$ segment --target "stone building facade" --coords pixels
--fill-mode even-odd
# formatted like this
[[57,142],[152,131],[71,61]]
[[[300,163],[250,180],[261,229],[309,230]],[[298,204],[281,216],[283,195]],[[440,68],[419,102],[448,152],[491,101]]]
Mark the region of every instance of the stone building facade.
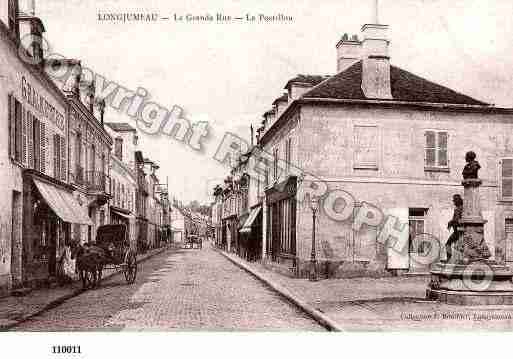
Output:
[[97,228],[102,225],[110,223],[110,215],[108,205],[108,201],[111,195],[110,187],[109,166],[113,141],[102,123],[103,109],[99,110],[94,101],[95,97],[94,88],[91,84],[82,81],[82,66],[79,60],[70,59],[66,60],[53,61],[52,66],[60,66],[70,74],[64,77],[69,80],[64,83],[58,82],[70,103],[69,118],[69,141],[68,149],[70,182],[75,188],[75,196],[78,200],[86,205],[92,225],[73,225],[72,230],[72,238],[83,243],[95,241]]
[[421,238],[429,237],[437,249],[437,258],[445,256],[444,244],[449,234],[446,227],[452,213],[451,195],[461,192],[461,171],[464,165],[465,151],[474,150],[481,164],[483,215],[487,221],[485,237],[495,260],[512,262],[512,204],[512,141],[513,111],[484,103],[432,82],[390,64],[386,24],[367,24],[362,27],[363,40],[345,35],[337,45],[337,74],[329,76],[300,75],[286,83],[287,102],[281,97],[264,117],[264,123],[258,143],[263,152],[260,156],[269,163],[263,183],[265,190],[263,222],[263,252],[265,261],[282,268],[290,275],[307,276],[311,270],[310,258],[312,251],[312,212],[309,203],[314,196],[320,205],[316,218],[316,258],[320,264],[318,270],[325,276],[386,275],[408,272],[423,273],[430,270],[424,259],[431,254]]
[[[0,148],[2,181],[0,189],[3,200],[0,212],[0,292],[5,292],[13,288],[36,285],[50,280],[56,275],[57,260],[64,245],[71,240],[71,225],[76,224],[90,224],[86,207],[72,195],[74,188],[69,184],[68,169],[68,114],[70,106],[65,96],[45,72],[40,36],[45,30],[42,21],[33,15],[33,9],[20,9],[18,1],[2,1],[0,12],[0,107],[6,110],[0,114],[0,121],[3,127]],[[27,37],[34,41],[25,42]]]
[[109,122],[104,125],[113,139],[114,143],[110,166],[110,184],[111,200],[109,201],[110,223],[117,224],[125,224],[127,228],[131,245],[135,251],[137,247],[137,235],[138,231],[136,217],[136,204],[137,180],[135,168],[135,149],[137,145],[137,130],[126,123],[113,123]]

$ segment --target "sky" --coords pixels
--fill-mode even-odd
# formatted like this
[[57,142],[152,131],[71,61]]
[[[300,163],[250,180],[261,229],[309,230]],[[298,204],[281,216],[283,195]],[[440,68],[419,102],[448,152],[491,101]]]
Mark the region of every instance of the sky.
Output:
[[[143,87],[149,91],[152,100],[169,109],[176,105],[181,106],[190,122],[209,121],[209,134],[201,154],[179,141],[163,135],[148,135],[140,131],[140,149],[160,166],[159,175],[161,182],[169,181],[169,190],[174,197],[186,203],[194,199],[204,203],[210,202],[213,187],[228,174],[229,168],[212,159],[226,132],[233,132],[249,141],[251,123],[257,129],[264,112],[270,108],[273,100],[281,95],[286,81],[298,74],[334,74],[336,69],[336,43],[344,33],[359,34],[361,26],[372,21],[374,0],[260,0],[257,5],[254,1],[214,1],[156,0],[36,0],[36,14],[43,20],[51,52],[82,60],[83,64],[108,79],[133,90]],[[513,107],[513,23],[510,19],[513,12],[513,2],[509,0],[379,0],[379,22],[389,25],[391,63],[426,78],[481,100],[503,107]],[[135,12],[157,12],[162,17],[173,17],[175,13],[199,15],[222,13],[237,16],[265,14],[293,16],[293,22],[277,23],[178,23],[172,20],[164,20],[153,23],[118,23],[98,21],[98,13]],[[135,123],[131,118],[107,108],[106,121]]]

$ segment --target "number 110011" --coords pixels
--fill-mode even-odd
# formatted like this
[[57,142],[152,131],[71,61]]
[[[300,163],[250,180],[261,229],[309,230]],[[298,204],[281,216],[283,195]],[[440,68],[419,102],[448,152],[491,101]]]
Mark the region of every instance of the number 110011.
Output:
[[56,346],[52,346],[52,354],[81,354],[81,349],[79,345],[54,345]]

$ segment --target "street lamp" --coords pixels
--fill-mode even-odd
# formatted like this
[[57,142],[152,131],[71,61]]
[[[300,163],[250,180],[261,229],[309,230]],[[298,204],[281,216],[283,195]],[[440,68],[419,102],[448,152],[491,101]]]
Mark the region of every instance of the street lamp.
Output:
[[316,248],[316,215],[319,206],[319,202],[317,197],[310,197],[310,208],[312,211],[312,234],[311,257],[311,263],[310,274],[309,281],[317,281],[318,279],[317,271]]

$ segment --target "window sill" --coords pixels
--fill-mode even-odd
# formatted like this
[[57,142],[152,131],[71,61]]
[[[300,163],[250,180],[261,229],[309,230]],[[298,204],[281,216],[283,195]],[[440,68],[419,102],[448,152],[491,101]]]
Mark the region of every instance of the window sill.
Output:
[[379,169],[377,165],[354,165],[353,168],[355,170],[371,170],[378,171]]
[[497,201],[504,204],[508,204],[508,205],[512,204],[513,200],[513,198],[499,198]]
[[424,169],[425,172],[439,172],[448,173],[450,172],[450,168],[448,167],[433,167],[425,166]]

